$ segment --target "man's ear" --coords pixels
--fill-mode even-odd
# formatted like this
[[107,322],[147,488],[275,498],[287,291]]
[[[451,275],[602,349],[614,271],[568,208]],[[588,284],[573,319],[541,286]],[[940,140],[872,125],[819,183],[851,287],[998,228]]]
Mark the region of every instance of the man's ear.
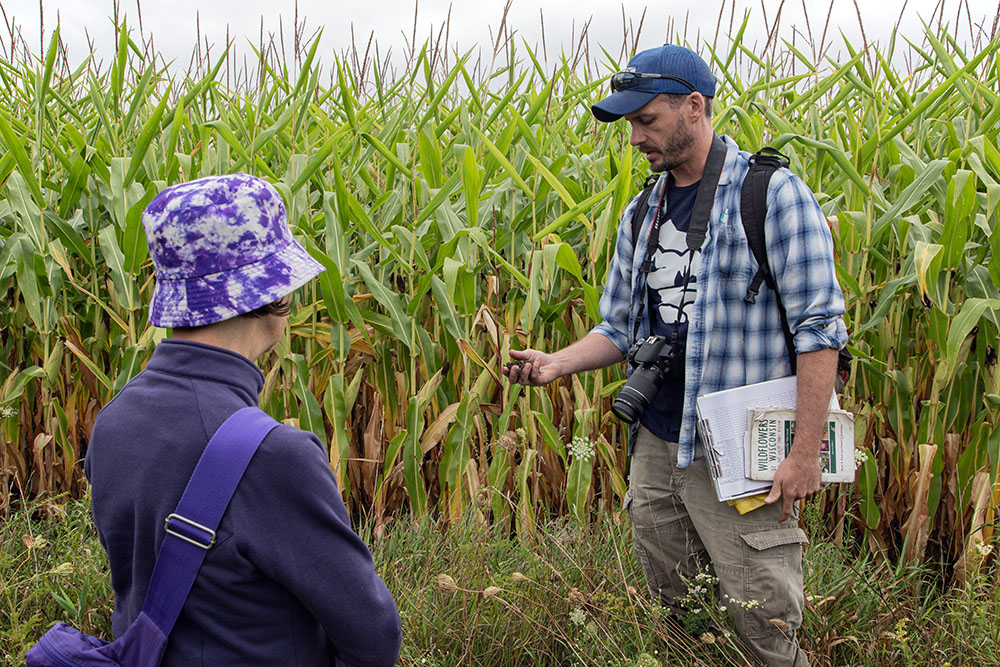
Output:
[[704,117],[705,113],[705,98],[700,92],[692,92],[687,99],[687,107],[689,115],[691,121],[696,121]]

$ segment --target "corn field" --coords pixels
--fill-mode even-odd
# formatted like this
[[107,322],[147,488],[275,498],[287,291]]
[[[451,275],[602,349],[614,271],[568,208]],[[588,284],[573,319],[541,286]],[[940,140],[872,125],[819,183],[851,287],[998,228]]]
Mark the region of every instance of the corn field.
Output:
[[[607,92],[606,76],[624,64],[609,56],[583,68],[571,55],[547,68],[528,47],[506,41],[489,70],[458,54],[448,60],[431,42],[415,53],[405,76],[392,76],[377,59],[339,58],[325,75],[316,57],[320,36],[303,44],[294,64],[261,47],[255,71],[233,79],[227,51],[184,75],[174,74],[121,22],[116,55],[106,68],[87,60],[72,70],[56,33],[40,58],[11,49],[0,63],[0,407],[0,512],[21,498],[80,494],[88,435],[98,410],[140,370],[166,332],[147,326],[154,277],[140,222],[145,204],[168,185],[207,175],[245,171],[266,178],[282,192],[296,237],[328,270],[296,295],[288,334],[263,362],[263,409],[320,437],[349,509],[381,526],[407,515],[433,514],[446,522],[468,513],[526,535],[543,516],[618,509],[626,489],[625,431],[608,409],[624,378],[624,366],[564,379],[544,388],[509,387],[498,370],[512,348],[558,349],[586,333],[599,319],[597,307],[622,211],[644,179],[645,161],[629,147],[625,125],[599,126],[588,107]],[[855,530],[900,563],[930,560],[960,577],[974,547],[992,539],[1000,493],[1000,215],[1000,39],[985,33],[964,47],[944,20],[909,39],[907,69],[899,71],[896,34],[889,46],[850,48],[844,57],[807,55],[793,43],[771,43],[755,52],[741,42],[746,23],[733,25],[732,41],[694,44],[721,78],[714,125],[749,150],[769,144],[783,151],[817,196],[834,232],[855,366],[843,403],[857,414],[857,446],[869,454],[854,486],[827,487],[821,498],[833,540]]]

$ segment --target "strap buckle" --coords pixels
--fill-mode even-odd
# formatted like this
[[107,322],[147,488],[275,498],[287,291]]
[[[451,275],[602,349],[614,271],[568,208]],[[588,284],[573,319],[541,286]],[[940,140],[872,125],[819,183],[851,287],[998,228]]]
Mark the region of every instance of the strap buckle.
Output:
[[779,151],[770,147],[763,147],[757,152],[750,156],[749,163],[751,166],[757,163],[764,165],[770,166],[776,169],[789,167],[790,159]]
[[[214,544],[216,539],[216,535],[215,531],[205,526],[191,520],[176,513],[171,513],[166,519],[164,525],[166,533],[174,536],[184,541],[206,550],[210,549]],[[188,536],[170,527],[172,519],[203,532],[208,537],[207,541],[200,541],[194,537]]]
[[748,304],[756,304],[756,298],[759,293],[759,289],[753,289],[752,287],[748,287],[746,297],[745,295],[744,301]]

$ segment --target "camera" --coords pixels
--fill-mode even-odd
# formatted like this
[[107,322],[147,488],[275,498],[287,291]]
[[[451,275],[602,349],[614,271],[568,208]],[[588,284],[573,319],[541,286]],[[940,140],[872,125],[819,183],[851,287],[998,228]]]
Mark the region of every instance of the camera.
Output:
[[676,346],[670,343],[665,336],[654,335],[636,341],[628,351],[627,360],[634,369],[629,378],[616,397],[611,408],[613,413],[624,422],[631,424],[637,420],[655,397],[664,380],[676,353]]

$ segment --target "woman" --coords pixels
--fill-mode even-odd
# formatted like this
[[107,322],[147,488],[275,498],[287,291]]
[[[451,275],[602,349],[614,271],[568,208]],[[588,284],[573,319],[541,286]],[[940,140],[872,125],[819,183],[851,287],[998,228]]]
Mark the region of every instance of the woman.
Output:
[[[108,555],[116,601],[113,617],[114,636],[119,637],[140,612],[164,530],[164,519],[173,512],[203,449],[215,430],[238,409],[256,405],[265,379],[253,360],[271,350],[284,333],[291,292],[324,270],[291,236],[282,200],[273,186],[248,174],[204,178],[165,189],[149,205],[142,218],[157,280],[150,311],[150,324],[174,330],[158,347],[145,368],[98,415],[86,458],[85,471],[91,483],[94,519]],[[368,548],[353,531],[321,444],[314,435],[282,424],[265,437],[234,494],[167,645],[163,665],[394,665],[400,645],[400,619],[390,593],[375,572]]]

